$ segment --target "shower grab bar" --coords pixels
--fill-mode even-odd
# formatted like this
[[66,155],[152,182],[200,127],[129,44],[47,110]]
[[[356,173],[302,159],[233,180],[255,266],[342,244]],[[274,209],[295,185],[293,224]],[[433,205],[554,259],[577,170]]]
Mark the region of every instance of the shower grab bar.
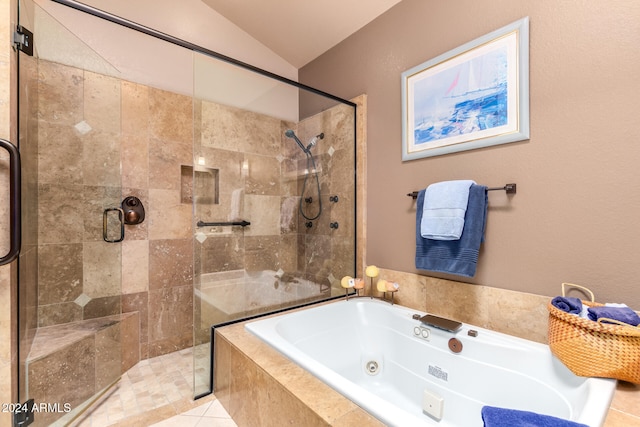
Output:
[[20,252],[21,246],[21,163],[19,150],[10,142],[0,138],[0,146],[9,152],[9,163],[10,185],[9,197],[10,203],[10,246],[6,255],[0,257],[0,265],[8,264],[17,258]]
[[218,226],[238,226],[245,227],[251,224],[251,223],[245,220],[241,220],[243,221],[221,222],[208,222],[198,221],[196,225],[198,226],[196,227]]
[[[510,184],[506,184],[502,187],[495,187],[487,188],[487,191],[491,191],[502,190],[506,191],[506,194],[516,194],[516,184],[514,183],[508,183]],[[415,199],[417,198],[419,192],[418,191],[414,191],[408,194],[406,195]]]
[[[103,240],[108,243],[114,243],[123,242],[125,235],[125,231],[124,212],[122,208],[108,208],[103,211]],[[112,211],[118,211],[118,216],[120,223],[120,237],[117,239],[109,239],[108,232],[108,213]]]

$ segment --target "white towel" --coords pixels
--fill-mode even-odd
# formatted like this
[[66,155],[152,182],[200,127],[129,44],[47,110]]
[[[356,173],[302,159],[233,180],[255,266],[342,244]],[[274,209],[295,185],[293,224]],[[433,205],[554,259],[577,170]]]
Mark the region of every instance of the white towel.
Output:
[[423,215],[421,221],[421,237],[434,240],[457,240],[461,237],[464,226],[464,222],[469,196],[469,189],[475,182],[471,180],[457,180],[441,182],[429,185],[425,192],[425,197]]

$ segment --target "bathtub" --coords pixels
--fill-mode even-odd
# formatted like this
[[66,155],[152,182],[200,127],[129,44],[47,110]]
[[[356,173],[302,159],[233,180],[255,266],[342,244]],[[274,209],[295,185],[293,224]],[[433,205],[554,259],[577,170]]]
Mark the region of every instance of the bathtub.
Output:
[[[455,333],[425,325],[411,317],[419,311],[367,298],[352,298],[295,312],[247,323],[245,328],[304,368],[387,425],[394,426],[433,426],[482,427],[481,408],[486,405],[525,410],[571,420],[594,427],[603,425],[615,388],[615,380],[577,377],[551,354],[548,346],[466,324]],[[448,346],[450,338],[457,338],[463,348],[455,354]]]

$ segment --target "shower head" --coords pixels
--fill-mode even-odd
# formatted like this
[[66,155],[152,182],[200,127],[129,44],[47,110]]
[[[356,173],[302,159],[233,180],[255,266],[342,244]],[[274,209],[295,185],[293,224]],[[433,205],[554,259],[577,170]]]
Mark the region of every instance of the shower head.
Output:
[[324,138],[324,133],[321,133],[315,136],[310,139],[308,145],[305,147],[304,145],[291,129],[285,130],[285,136],[289,138],[293,138],[301,149],[307,154],[310,154],[310,149],[316,145],[318,141]]
[[303,144],[295,134],[293,130],[289,129],[285,131],[285,136],[289,138],[293,138],[301,149],[307,154],[309,154],[309,151]]

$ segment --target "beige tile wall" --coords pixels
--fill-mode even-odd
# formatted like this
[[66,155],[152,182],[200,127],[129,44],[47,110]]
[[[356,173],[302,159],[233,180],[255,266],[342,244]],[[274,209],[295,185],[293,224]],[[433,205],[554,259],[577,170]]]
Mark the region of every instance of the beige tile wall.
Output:
[[[328,295],[337,283],[331,273],[352,274],[354,266],[353,241],[355,227],[353,170],[354,166],[353,135],[354,116],[352,107],[341,105],[335,106],[295,124],[271,117],[207,101],[196,101],[196,140],[195,157],[199,165],[218,174],[218,203],[200,197],[196,188],[195,219],[210,222],[246,219],[252,224],[245,229],[226,227],[204,227],[197,230],[196,257],[196,278],[212,273],[244,271],[250,274],[264,270],[283,270],[283,276],[308,279],[323,286],[318,290]],[[306,157],[293,140],[284,136],[286,129],[293,129],[303,142],[322,132],[326,136],[312,149],[319,174],[323,214],[308,229],[297,208],[304,185],[304,172],[307,167]],[[230,315],[204,302],[201,311],[196,300],[196,323],[205,325],[199,336],[208,340],[209,326],[239,316]],[[313,205],[307,208],[310,216],[318,212],[316,182],[311,176],[307,182],[305,195],[315,197]],[[256,307],[248,303],[244,315],[277,307]],[[332,203],[328,198],[338,194],[340,202]],[[333,222],[340,224],[336,230],[328,226]],[[242,298],[239,292],[232,298]]]
[[[135,311],[141,314],[140,346],[143,359],[190,346],[192,342],[192,269],[193,263],[191,205],[181,200],[181,165],[192,165],[193,149],[193,98],[42,60],[38,72],[39,106],[39,234],[40,248],[39,303],[39,326],[47,326],[79,320]],[[146,219],[141,225],[126,225],[123,244],[110,244],[102,241],[102,213],[105,208],[119,206],[123,198],[130,195],[140,198],[145,207]]]

